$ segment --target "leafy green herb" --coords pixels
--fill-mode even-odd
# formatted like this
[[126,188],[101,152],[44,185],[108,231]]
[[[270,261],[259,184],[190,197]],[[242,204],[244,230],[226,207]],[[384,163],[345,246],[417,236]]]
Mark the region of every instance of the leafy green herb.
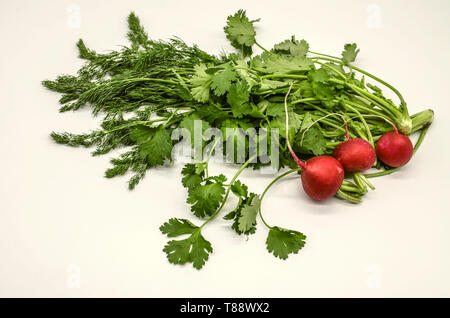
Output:
[[304,247],[306,236],[299,232],[291,230],[287,230],[279,227],[273,226],[275,227],[270,228],[268,236],[266,242],[267,250],[275,256],[281,259],[287,259],[289,254],[297,254],[300,249]]
[[351,43],[353,44],[345,44],[344,49],[344,50],[342,53],[342,60],[345,65],[347,65],[350,63],[355,61],[356,57],[360,50],[358,49],[356,43]]
[[[60,94],[58,111],[65,112],[88,108],[100,121],[99,127],[87,133],[53,132],[49,135],[55,143],[73,147],[91,147],[93,156],[115,154],[110,160],[111,165],[105,172],[106,179],[129,174],[128,187],[133,190],[151,168],[171,163],[173,147],[181,140],[175,133],[182,129],[193,137],[201,139],[201,149],[194,149],[196,162],[184,165],[181,181],[187,192],[187,202],[194,216],[203,220],[201,227],[186,219],[172,218],[160,227],[161,232],[171,238],[186,235],[187,238],[169,241],[164,248],[168,261],[175,264],[191,263],[197,269],[202,268],[213,250],[211,244],[202,235],[201,230],[220,214],[231,193],[238,201],[236,208],[224,215],[236,233],[247,235],[255,233],[257,223],[265,225],[269,231],[266,243],[268,251],[278,258],[286,259],[289,254],[296,253],[305,245],[305,237],[302,233],[267,224],[261,213],[261,202],[268,189],[277,181],[294,170],[286,172],[275,178],[260,196],[252,192],[237,178],[246,167],[257,169],[270,164],[277,169],[296,166],[286,147],[286,128],[284,104],[287,97],[290,136],[294,137],[294,149],[302,161],[314,155],[330,154],[344,135],[341,121],[331,114],[339,114],[349,119],[350,134],[374,141],[392,128],[384,119],[397,125],[401,133],[408,134],[422,129],[419,145],[433,116],[430,110],[410,116],[404,98],[397,89],[378,77],[353,65],[359,51],[356,44],[346,44],[340,58],[312,51],[305,40],[298,41],[294,36],[273,46],[271,50],[265,49],[256,39],[255,20],[250,20],[243,9],[228,17],[223,31],[237,53],[212,55],[175,37],[165,41],[151,39],[133,12],[128,16],[128,45],[105,53],[98,52],[91,48],[81,39],[76,43],[79,57],[85,62],[75,75],[61,75],[52,80],[43,80],[43,86]],[[227,161],[242,164],[235,175],[230,180],[224,175],[209,176],[208,161],[218,145]],[[366,187],[357,177],[353,181],[345,180],[336,196],[354,203],[360,202]],[[206,141],[196,134],[197,129],[204,134],[216,127],[223,135],[212,138],[214,145],[205,159],[202,152],[207,148]],[[397,94],[400,104],[384,96],[383,90],[367,80],[377,82]],[[368,176],[379,176],[397,171],[378,163],[376,169],[388,169]],[[248,132],[254,130],[265,131],[265,135],[252,136]],[[272,162],[252,162],[256,157],[270,159]],[[264,52],[256,56],[252,50],[255,45]],[[196,148],[196,142],[185,140],[191,147]],[[279,139],[270,138],[278,134],[274,129],[279,129]],[[267,152],[260,145],[267,143]]]
[[167,243],[163,250],[167,255],[169,262],[176,264],[184,264],[188,262],[192,264],[196,269],[201,269],[209,257],[209,254],[213,252],[211,244],[202,236],[199,227],[191,232],[192,233],[187,239],[181,240],[172,240]]
[[191,211],[198,217],[202,218],[206,216],[211,216],[219,206],[223,198],[225,191],[224,186],[220,183],[208,183],[204,185],[199,185],[190,191],[187,201],[187,203],[191,204]]
[[254,28],[253,23],[259,21],[259,19],[250,21],[247,17],[245,10],[239,10],[236,14],[230,15],[227,19],[227,24],[224,28],[227,37],[231,42],[232,45],[239,50],[242,49],[244,56],[251,55],[252,51],[252,47],[256,42],[255,38],[256,32]]
[[306,55],[309,49],[309,45],[305,40],[297,41],[293,35],[290,40],[286,40],[274,46],[274,50],[277,52],[288,54],[299,57],[306,57]]

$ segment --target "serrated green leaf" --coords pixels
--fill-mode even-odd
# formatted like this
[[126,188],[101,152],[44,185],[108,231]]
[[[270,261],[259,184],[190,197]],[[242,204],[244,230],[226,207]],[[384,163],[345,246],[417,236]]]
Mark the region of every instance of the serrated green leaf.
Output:
[[[256,230],[256,217],[253,221],[253,216],[254,211],[250,207],[254,199],[259,199],[255,193],[250,193],[245,197],[240,197],[239,202],[234,210],[227,214],[223,219],[229,220],[233,220],[232,229],[239,235],[243,234],[247,235],[254,234]],[[242,216],[242,211],[246,206],[248,210],[244,211],[246,215],[242,221],[241,220],[242,226],[239,225],[239,221]],[[255,205],[259,203],[255,201]],[[245,226],[245,232],[243,230]]]
[[266,79],[262,79],[260,83],[260,89],[264,91],[267,90],[275,89],[289,85],[289,83],[287,82],[272,80]]
[[358,49],[357,48],[357,44],[355,43],[351,43],[353,44],[346,44],[345,43],[344,50],[342,53],[342,59],[344,63],[344,64],[348,65],[350,63],[355,61],[356,57],[360,50]]
[[209,100],[210,92],[210,87],[213,76],[210,74],[206,73],[208,66],[204,64],[199,64],[194,66],[195,73],[190,80],[192,86],[191,90],[191,94],[196,101],[201,102],[205,102]]
[[181,172],[183,176],[182,181],[183,186],[189,190],[190,190],[198,186],[203,181],[204,177],[204,171],[199,172],[197,171],[196,164],[186,164],[182,170],[182,172]]
[[229,117],[227,112],[212,104],[205,104],[201,105],[197,105],[195,113],[198,117],[202,118],[202,119],[210,124],[212,124],[217,120],[224,120],[228,118]]
[[238,227],[239,231],[244,233],[248,231],[253,227],[255,226],[256,222],[256,217],[260,208],[261,202],[260,198],[256,197],[255,197],[251,200],[251,204],[244,204],[240,212],[240,215],[238,219]]
[[179,128],[183,128],[189,131],[190,135],[190,139],[186,141],[192,146],[194,145],[196,136],[200,136],[200,139],[202,143],[202,150],[206,144],[206,143],[203,139],[203,135],[206,130],[211,127],[209,123],[200,119],[195,113],[190,115],[183,118],[179,125]]
[[162,165],[166,159],[171,159],[171,154],[173,145],[169,131],[168,131],[162,127],[155,128],[142,125],[137,125],[130,133],[130,138],[138,143],[138,148],[140,152],[141,157],[146,159],[148,163],[152,166]]
[[166,222],[160,227],[160,231],[164,234],[165,234],[169,237],[174,237],[179,236],[185,234],[191,234],[200,227],[195,225],[188,220],[184,219],[172,218],[167,222]]
[[293,56],[301,57],[305,57],[309,49],[309,44],[304,40],[299,41],[295,39],[295,36],[292,36],[290,40],[286,40],[274,46],[274,50],[278,52],[289,54]]
[[313,82],[320,83],[324,83],[329,80],[330,76],[326,70],[322,68],[321,68],[317,70],[313,70],[308,73],[308,78]]
[[188,262],[192,263],[193,267],[197,269],[201,269],[209,258],[209,254],[213,252],[212,246],[209,241],[205,240],[200,231],[196,230],[189,238],[182,240],[175,240],[169,241],[166,245],[163,250],[167,255],[169,262],[175,264],[184,264]]
[[232,211],[230,212],[223,217],[223,219],[227,220],[231,220],[235,218],[236,212],[234,211]]
[[266,242],[266,246],[268,251],[274,255],[274,256],[284,260],[288,258],[289,254],[297,254],[300,249],[304,247],[305,243],[306,236],[299,232],[278,227],[276,225],[270,229]]
[[309,128],[309,130],[304,134],[303,141],[301,141],[301,135],[304,133],[299,133],[296,137],[296,143],[294,147],[304,154],[322,155],[326,152],[326,139],[322,134],[319,128],[315,126]]
[[[285,108],[284,104],[280,103],[270,103],[267,108],[266,113],[267,116],[276,117],[280,117],[285,116]],[[288,112],[292,112],[293,108],[292,109],[292,105],[288,105]]]
[[311,114],[311,113],[308,112],[303,116],[301,125],[299,131],[302,132],[307,129],[313,124],[314,120]]
[[[299,129],[301,124],[301,116],[294,112],[290,111],[289,112],[288,114],[289,118],[289,135],[291,136],[295,136],[295,135]],[[281,114],[274,118],[270,123],[270,127],[273,128],[278,128],[279,130],[279,134],[281,137],[286,138],[286,121],[285,116],[283,111],[283,114]]]
[[250,91],[252,87],[256,85],[257,81],[253,78],[248,70],[247,70],[249,66],[248,67],[247,61],[244,60],[244,59],[234,60],[235,66],[235,70],[241,79],[245,81],[247,83],[247,87],[248,91]]
[[248,193],[248,187],[244,184],[241,183],[240,180],[236,180],[231,186],[231,190],[236,196],[241,197],[247,197]]
[[254,28],[253,23],[259,21],[259,19],[257,20],[250,21],[246,15],[246,13],[244,10],[240,10],[233,15],[228,16],[227,20],[227,24],[224,28],[225,33],[227,38],[231,41],[232,46],[240,50],[243,50],[244,55],[251,55],[251,48],[256,42],[255,37],[256,33]]
[[240,119],[243,115],[253,111],[248,103],[249,98],[249,94],[247,84],[245,81],[239,81],[231,86],[227,95],[227,101],[230,106],[234,116]]
[[279,74],[303,72],[310,70],[314,63],[309,59],[297,57],[284,56],[265,52],[259,56],[254,57],[252,61],[253,68],[262,73]]
[[208,183],[210,184],[200,185],[192,189],[189,193],[187,201],[188,204],[191,204],[191,211],[198,217],[203,218],[206,216],[210,216],[216,211],[223,199],[223,196],[225,192],[225,189],[223,185],[219,183]]
[[232,81],[236,80],[236,72],[232,71],[234,70],[228,65],[222,70],[220,70],[214,74],[212,78],[211,85],[210,85],[214,92],[217,96],[221,96],[227,92],[231,85]]
[[226,152],[226,159],[231,162],[243,163],[245,160],[247,140],[249,145],[256,145],[255,135],[246,133],[245,129],[252,128],[252,126],[242,121],[236,120],[228,120],[223,122],[221,130],[224,141],[226,141],[226,149],[235,149],[230,152]]

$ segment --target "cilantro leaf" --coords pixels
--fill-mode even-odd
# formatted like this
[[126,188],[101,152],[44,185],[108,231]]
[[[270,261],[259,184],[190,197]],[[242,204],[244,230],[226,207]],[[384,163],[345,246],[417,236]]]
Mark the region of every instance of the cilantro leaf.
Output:
[[138,143],[138,148],[140,152],[140,156],[146,159],[148,163],[152,166],[162,165],[166,159],[171,159],[171,154],[173,145],[169,131],[162,127],[158,127],[156,128],[143,125],[137,125],[130,133],[130,138]]
[[306,236],[299,232],[282,228],[275,226],[270,229],[266,242],[267,250],[274,255],[274,256],[284,260],[288,258],[289,254],[297,254],[300,249],[304,247]]
[[225,155],[226,155],[226,160],[232,162],[241,163],[245,162],[247,139],[247,137],[249,146],[256,146],[256,137],[252,134],[247,134],[245,130],[252,127],[248,125],[249,124],[242,121],[236,120],[228,120],[223,122],[221,130],[226,146],[227,151]]
[[256,217],[259,210],[260,209],[261,201],[256,195],[251,201],[251,203],[247,204],[247,203],[243,206],[240,212],[240,215],[238,219],[238,230],[243,233],[245,233],[252,229],[256,224]]
[[313,70],[308,73],[308,78],[313,82],[320,83],[324,83],[329,80],[330,77],[328,73],[325,69],[321,68],[317,70]]
[[313,65],[312,61],[308,59],[300,57],[296,57],[284,56],[265,52],[258,56],[254,57],[252,61],[254,69],[262,73],[279,74],[298,72],[304,72],[310,70]]
[[256,85],[257,81],[253,78],[248,70],[248,63],[244,59],[234,60],[236,66],[235,70],[238,74],[240,78],[246,82],[248,87],[248,91],[250,91],[252,87]]
[[212,176],[207,179],[208,180],[213,180],[217,183],[225,183],[227,181],[227,177],[225,175],[221,174],[217,176]]
[[[296,113],[292,111],[288,111],[289,123],[289,134],[290,136],[294,136],[296,134],[299,129],[301,125],[301,116]],[[279,115],[270,122],[270,127],[273,128],[278,128],[279,130],[279,135],[284,138],[286,138],[286,121],[284,111],[282,115],[281,112]]]
[[[285,116],[285,109],[284,104],[280,103],[270,103],[267,108],[266,113],[267,116],[275,117],[279,116],[280,117]],[[292,105],[288,105],[288,111],[291,112],[292,110]]]
[[224,28],[225,33],[227,38],[231,41],[232,46],[240,50],[242,49],[244,55],[251,55],[252,51],[251,47],[256,43],[255,37],[256,33],[254,28],[253,23],[259,21],[259,19],[257,20],[250,21],[246,15],[246,13],[244,10],[240,10],[233,15],[227,16],[227,24]]
[[302,132],[306,129],[308,128],[312,125],[314,121],[312,117],[311,113],[308,112],[303,116],[302,121],[300,128],[301,133]]
[[188,262],[192,263],[193,267],[197,269],[201,269],[209,257],[209,255],[213,250],[210,242],[206,240],[201,234],[200,230],[196,229],[191,236],[186,239],[182,240],[175,240],[169,241],[166,245],[163,250],[167,255],[169,262],[175,264],[184,264]]
[[266,79],[262,79],[260,83],[260,87],[262,91],[266,90],[275,89],[285,86],[289,85],[289,83],[281,81],[272,80]]
[[170,220],[162,225],[161,224],[160,230],[163,234],[167,234],[168,237],[174,237],[179,236],[185,234],[191,234],[200,227],[195,225],[188,220],[184,219],[172,218]]
[[231,190],[236,196],[241,197],[247,197],[248,193],[248,187],[244,184],[243,184],[238,180],[236,180],[231,186]]
[[195,73],[190,80],[191,85],[193,86],[191,89],[191,94],[196,101],[201,102],[205,102],[209,100],[210,92],[210,87],[213,76],[207,73],[208,66],[204,64],[199,64],[194,66]]
[[230,88],[231,84],[236,78],[236,74],[228,64],[224,69],[219,71],[214,74],[212,80],[211,85],[210,85],[216,95],[219,96],[223,95]]
[[241,197],[238,204],[235,209],[223,217],[226,220],[233,220],[232,227],[238,235],[244,234],[248,235],[250,234],[254,234],[256,230],[256,216],[259,209],[260,204],[260,200],[255,193],[250,193],[246,198]]
[[189,193],[187,201],[188,204],[191,204],[191,210],[197,217],[204,218],[206,215],[211,216],[217,209],[222,201],[225,190],[223,184],[219,183],[210,183],[203,185],[199,185],[192,189]]
[[350,63],[355,61],[356,57],[360,50],[358,49],[357,48],[357,44],[355,43],[351,43],[353,44],[346,44],[345,43],[344,50],[342,53],[342,59],[344,63],[344,64],[348,65]]
[[204,175],[204,171],[198,172],[196,166],[196,164],[186,164],[182,170],[182,172],[181,172],[183,176],[182,181],[183,186],[189,190],[190,190],[198,186],[203,181]]
[[227,95],[227,101],[230,106],[234,116],[241,118],[245,114],[246,114],[252,110],[249,104],[247,103],[249,99],[249,95],[247,83],[244,81],[239,81],[231,86]]
[[[310,82],[306,80],[302,81],[298,84],[298,86],[299,88],[297,92],[299,96],[295,96],[298,98],[306,98],[315,96],[312,86]],[[294,93],[293,96],[294,98]]]
[[305,134],[301,144],[301,139],[302,133],[299,133],[296,137],[296,141],[295,148],[301,152],[306,154],[323,155],[326,150],[326,139],[322,134],[319,128],[313,125]]
[[206,144],[206,143],[201,136],[203,136],[203,134],[207,129],[211,127],[208,122],[201,120],[195,113],[190,115],[183,118],[179,125],[179,128],[183,128],[188,130],[190,134],[190,138],[186,141],[193,146],[194,146],[196,136],[201,138],[202,147],[203,149]]
[[212,124],[217,120],[223,120],[229,118],[228,113],[224,111],[215,105],[211,104],[205,104],[201,105],[197,105],[195,113],[197,115],[201,118],[206,122]]
[[311,82],[311,86],[314,93],[318,98],[325,99],[329,104],[323,103],[327,106],[333,105],[333,100],[335,95],[334,92],[334,86],[328,82],[330,75],[328,71],[323,68],[319,68],[321,69],[310,71],[308,77]]
[[309,44],[304,40],[299,41],[295,39],[295,36],[292,36],[290,40],[286,40],[274,46],[274,50],[277,52],[285,53],[289,54],[293,56],[302,57],[306,57],[306,55],[309,49]]

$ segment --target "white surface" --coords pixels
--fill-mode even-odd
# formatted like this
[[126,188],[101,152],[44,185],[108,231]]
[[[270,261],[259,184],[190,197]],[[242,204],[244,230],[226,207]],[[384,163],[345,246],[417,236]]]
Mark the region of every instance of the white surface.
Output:
[[[450,2],[445,1],[76,1],[2,1],[0,5],[0,87],[2,99],[0,120],[1,174],[0,187],[0,296],[33,296],[232,297],[329,297],[450,296],[450,240],[448,143],[449,111]],[[339,54],[344,43],[357,42],[361,49],[358,64],[396,85],[406,98],[412,113],[431,107],[436,111],[436,120],[417,155],[401,172],[373,181],[378,189],[366,196],[362,205],[354,206],[335,199],[320,203],[309,201],[302,192],[299,180],[284,181],[273,188],[263,206],[268,222],[298,230],[308,235],[307,245],[301,252],[285,261],[277,260],[265,250],[264,242],[268,231],[262,227],[247,241],[231,232],[228,221],[219,219],[205,228],[204,235],[213,245],[214,251],[203,270],[197,271],[190,266],[175,266],[168,263],[162,249],[167,240],[157,228],[171,216],[191,218],[185,192],[180,183],[180,165],[150,171],[146,179],[132,193],[126,189],[126,178],[107,180],[102,177],[110,155],[93,159],[85,149],[71,149],[53,144],[48,137],[50,130],[84,132],[97,126],[88,111],[61,114],[57,112],[58,94],[44,90],[39,81],[64,73],[75,73],[81,63],[77,56],[75,43],[81,36],[88,46],[100,51],[115,48],[126,43],[126,17],[131,10],[137,12],[152,38],[165,38],[176,35],[213,53],[231,49],[222,31],[227,16],[240,8],[246,9],[251,18],[262,18],[257,31],[258,40],[267,47],[294,34],[300,39],[306,38],[315,51]],[[255,192],[261,192],[273,177],[246,171],[242,179]],[[71,2],[80,8],[81,18],[79,28],[70,19]],[[69,288],[68,282],[78,269],[81,288]],[[224,172],[230,177],[236,170],[226,167]],[[223,171],[224,167],[216,166],[212,170]]]

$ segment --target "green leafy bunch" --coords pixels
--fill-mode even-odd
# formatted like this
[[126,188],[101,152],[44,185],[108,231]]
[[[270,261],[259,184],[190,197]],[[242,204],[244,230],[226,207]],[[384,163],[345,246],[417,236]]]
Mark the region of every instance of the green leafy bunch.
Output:
[[[202,268],[212,250],[212,246],[201,234],[201,229],[219,214],[230,193],[239,199],[236,208],[224,215],[238,235],[251,235],[256,231],[257,214],[269,231],[266,243],[268,251],[285,260],[289,254],[298,252],[304,245],[305,237],[302,233],[267,224],[261,214],[261,201],[265,193],[260,196],[247,190],[246,185],[235,179],[246,166],[255,169],[270,165],[280,170],[287,167],[297,168],[286,146],[287,131],[299,158],[305,160],[313,156],[331,154],[337,144],[345,140],[346,133],[342,118],[348,122],[349,136],[365,139],[372,145],[395,124],[403,134],[421,131],[416,150],[434,117],[431,109],[410,116],[404,98],[395,87],[376,76],[354,65],[359,49],[355,43],[345,44],[340,57],[312,51],[307,41],[293,36],[267,49],[257,40],[255,26],[259,19],[249,19],[245,11],[241,10],[228,17],[223,31],[236,52],[212,55],[175,37],[166,41],[150,39],[134,12],[128,16],[128,45],[106,53],[100,53],[90,48],[80,39],[77,44],[79,57],[85,62],[75,75],[61,75],[54,79],[41,82],[45,87],[60,94],[60,112],[74,111],[89,107],[94,116],[100,117],[99,127],[87,133],[51,132],[51,138],[57,143],[73,147],[93,147],[93,156],[115,153],[104,175],[108,178],[129,174],[128,188],[132,189],[143,179],[150,168],[171,164],[174,146],[185,139],[193,148],[196,144],[185,137],[173,137],[180,128],[194,134],[196,120],[202,123],[201,132],[213,127],[222,131],[222,139],[201,140],[201,154],[212,142],[222,143],[223,154],[228,161],[242,164],[239,171],[229,183],[224,175],[207,176],[208,159],[203,158],[184,167],[182,181],[188,193],[187,201],[195,217],[206,220],[200,227],[185,219],[172,218],[160,228],[169,238],[188,235],[186,239],[169,241],[164,249],[170,262],[180,264],[191,262],[195,268]],[[393,173],[399,169],[386,166],[378,161],[373,168],[381,171],[365,175],[355,174],[347,176],[336,196],[357,204],[372,186],[366,179]],[[383,94],[382,88],[387,88],[395,94],[399,101],[398,105]],[[267,132],[267,137],[247,135],[249,128]],[[263,153],[260,146],[263,141],[267,144],[268,153]],[[279,140],[270,138],[277,129],[279,133]],[[256,143],[257,148],[254,156],[251,147]],[[277,149],[279,158],[271,149]],[[290,122],[286,128],[286,115]],[[271,160],[260,160],[265,156]]]
[[[237,178],[244,169],[254,158],[250,158],[241,167],[227,185],[227,177],[222,174],[215,176],[208,176],[209,159],[204,162],[186,164],[182,170],[182,183],[188,193],[187,201],[195,217],[204,220],[201,226],[196,225],[188,219],[171,218],[160,227],[160,231],[170,238],[184,236],[188,238],[169,241],[164,248],[168,261],[174,264],[192,263],[193,267],[201,269],[213,251],[211,243],[203,237],[201,232],[205,225],[212,221],[221,211],[230,194],[234,195],[238,200],[236,207],[222,218],[232,221],[231,228],[239,235],[250,235],[255,233],[258,213],[269,230],[266,245],[268,251],[281,259],[287,259],[289,254],[296,253],[304,246],[306,237],[300,232],[285,229],[275,226],[269,226],[262,217],[261,210],[262,197],[248,191],[248,187]],[[211,155],[214,150],[214,145],[210,151]]]

